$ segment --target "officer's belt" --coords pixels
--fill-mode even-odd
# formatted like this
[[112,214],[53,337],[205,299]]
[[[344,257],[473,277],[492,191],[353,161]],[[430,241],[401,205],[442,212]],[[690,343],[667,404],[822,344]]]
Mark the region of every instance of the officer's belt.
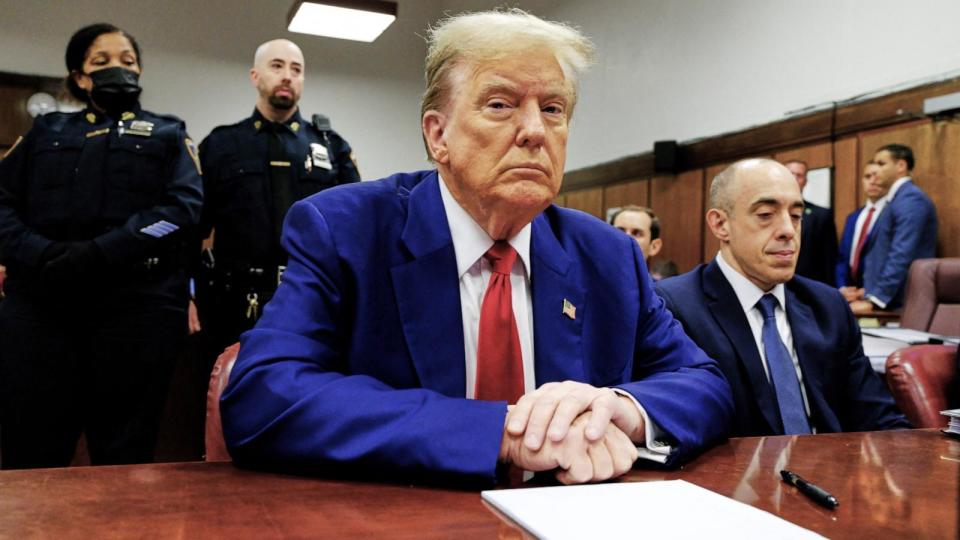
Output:
[[259,266],[235,264],[222,269],[219,273],[227,285],[233,287],[252,288],[262,290],[274,290],[279,284],[282,275],[286,268],[286,265],[269,265]]

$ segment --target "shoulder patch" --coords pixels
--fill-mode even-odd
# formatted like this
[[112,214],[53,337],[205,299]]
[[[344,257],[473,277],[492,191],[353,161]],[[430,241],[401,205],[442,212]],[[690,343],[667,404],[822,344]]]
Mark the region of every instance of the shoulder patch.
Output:
[[13,152],[16,147],[22,142],[23,138],[23,136],[18,136],[18,137],[11,147],[4,152],[2,156],[0,156],[0,160],[6,158],[9,154]]

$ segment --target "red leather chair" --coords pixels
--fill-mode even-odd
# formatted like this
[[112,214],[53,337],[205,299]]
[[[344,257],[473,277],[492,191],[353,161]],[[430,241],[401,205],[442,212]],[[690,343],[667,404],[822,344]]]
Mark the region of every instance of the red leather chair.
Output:
[[235,343],[224,350],[216,361],[212,369],[208,386],[205,434],[205,461],[231,461],[232,459],[226,448],[222,429],[219,405],[220,397],[229,379],[230,373],[238,355],[240,344]]
[[901,327],[933,333],[953,336],[960,335],[960,258],[942,258],[938,259],[920,259],[913,262],[910,268],[904,296],[904,308],[900,320]]
[[941,410],[960,407],[960,376],[957,363],[957,347],[953,345],[917,345],[898,350],[889,356],[886,362],[886,382],[897,404],[914,426],[918,428],[944,428],[948,422],[947,418],[939,414]]

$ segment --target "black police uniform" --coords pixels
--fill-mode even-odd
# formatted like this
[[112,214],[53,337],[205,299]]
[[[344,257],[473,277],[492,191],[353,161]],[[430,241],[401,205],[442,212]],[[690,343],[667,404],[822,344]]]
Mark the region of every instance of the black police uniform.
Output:
[[186,330],[188,249],[201,213],[202,189],[197,154],[181,120],[171,116],[161,116],[136,108],[116,119],[91,110],[43,115],[0,163],[0,264],[7,265],[6,297],[0,305],[0,433],[3,468],[64,466],[70,463],[80,433],[85,430],[91,461],[97,464],[151,461],[159,419],[178,349]]
[[297,111],[286,123],[272,123],[255,110],[252,116],[236,124],[215,128],[200,146],[200,158],[204,172],[205,201],[201,230],[204,238],[214,229],[213,256],[206,261],[214,267],[198,285],[198,302],[202,325],[208,341],[208,356],[215,355],[225,347],[237,341],[241,333],[254,325],[263,305],[272,297],[288,257],[279,242],[284,216],[294,202],[329,187],[361,180],[348,143],[330,128],[328,121],[316,114],[312,123],[305,122]]

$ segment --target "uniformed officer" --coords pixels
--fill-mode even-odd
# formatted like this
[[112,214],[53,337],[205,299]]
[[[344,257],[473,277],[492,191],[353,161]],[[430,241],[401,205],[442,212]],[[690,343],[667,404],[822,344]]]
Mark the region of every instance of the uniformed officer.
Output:
[[272,296],[284,268],[287,256],[280,244],[280,234],[286,212],[295,201],[329,187],[360,180],[348,143],[332,130],[327,119],[316,114],[309,123],[301,116],[297,106],[303,87],[305,63],[300,47],[290,41],[281,39],[265,43],[257,49],[249,76],[259,95],[252,116],[236,124],[216,128],[200,145],[200,158],[203,166],[206,198],[202,222],[203,237],[213,231],[212,254],[206,253],[205,264],[213,267],[211,287],[201,287],[200,309],[203,327],[213,354],[236,341],[241,333],[254,325],[263,306]]
[[194,237],[202,206],[202,186],[196,152],[181,120],[139,108],[141,52],[134,37],[110,24],[98,24],[79,29],[66,48],[67,87],[87,108],[77,113],[52,113],[38,118],[0,164],[0,263],[7,265],[6,297],[0,305],[0,431],[3,468],[67,466],[70,462],[81,432],[85,432],[91,461],[94,465],[151,461],[160,415],[180,342],[186,333],[188,239]]

